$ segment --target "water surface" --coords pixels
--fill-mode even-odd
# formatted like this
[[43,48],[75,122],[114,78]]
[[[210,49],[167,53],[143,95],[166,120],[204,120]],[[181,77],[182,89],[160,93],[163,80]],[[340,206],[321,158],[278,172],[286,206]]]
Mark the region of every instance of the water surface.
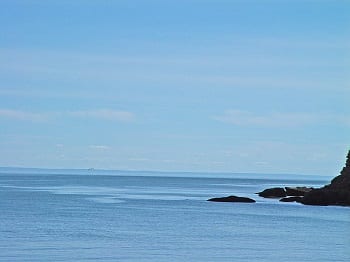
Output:
[[[282,203],[275,200],[260,198],[254,193],[271,186],[297,186],[304,185],[317,187],[329,182],[328,178],[297,176],[269,176],[269,178],[242,174],[228,174],[224,177],[216,178],[214,174],[193,175],[184,172],[175,174],[144,172],[125,172],[115,171],[105,172],[82,170],[78,172],[70,171],[54,171],[37,170],[12,172],[1,170],[0,175],[0,197],[1,201],[0,224],[0,261],[86,261],[90,260],[109,261],[350,261],[350,208],[306,206],[294,203]],[[207,202],[207,198],[230,195],[229,194],[251,197],[257,200],[257,203],[221,203]]]

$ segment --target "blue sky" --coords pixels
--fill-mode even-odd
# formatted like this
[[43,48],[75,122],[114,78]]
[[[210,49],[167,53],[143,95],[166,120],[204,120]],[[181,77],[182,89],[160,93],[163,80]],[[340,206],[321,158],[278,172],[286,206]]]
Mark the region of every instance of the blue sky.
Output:
[[350,1],[259,0],[115,1],[73,1],[5,0],[0,2],[0,166],[71,168],[90,168],[180,171],[287,173],[334,175],[342,168],[350,142],[350,73]]

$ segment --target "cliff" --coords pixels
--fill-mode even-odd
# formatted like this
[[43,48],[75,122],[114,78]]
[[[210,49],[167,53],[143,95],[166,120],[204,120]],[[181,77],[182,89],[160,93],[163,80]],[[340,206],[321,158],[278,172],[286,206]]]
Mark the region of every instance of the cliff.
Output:
[[318,189],[315,189],[307,193],[300,201],[302,203],[308,205],[335,205],[350,206],[350,151],[349,149],[345,166],[340,173],[340,175],[336,177],[332,180],[330,184]]

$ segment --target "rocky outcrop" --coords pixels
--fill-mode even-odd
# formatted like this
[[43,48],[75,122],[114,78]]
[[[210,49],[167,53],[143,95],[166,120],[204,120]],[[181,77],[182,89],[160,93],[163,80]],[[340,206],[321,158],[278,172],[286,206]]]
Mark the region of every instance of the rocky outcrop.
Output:
[[248,203],[252,203],[256,202],[255,200],[250,198],[244,197],[240,197],[232,195],[230,196],[224,197],[212,198],[207,200],[207,201],[218,202],[239,202]]
[[[346,164],[338,176],[333,179],[330,184],[323,187],[315,189],[310,187],[279,187],[269,188],[257,193],[260,196],[266,198],[280,198],[280,202],[298,202],[307,205],[333,205],[350,206],[350,149],[347,155]],[[208,201],[219,202],[238,202],[253,203],[256,201],[250,198],[234,196],[214,198],[208,199]]]
[[302,198],[301,203],[308,205],[335,205],[350,206],[350,150],[349,150],[345,166],[340,173],[340,175],[336,177],[332,180],[330,184],[318,189],[313,190],[308,193]]
[[[277,198],[283,198],[279,200],[282,202],[299,202],[306,205],[333,205],[350,206],[350,151],[349,149],[345,166],[340,173],[340,175],[334,178],[329,185],[316,189],[308,187],[300,187],[270,188],[258,193],[260,197]],[[290,196],[292,197],[285,197]]]
[[279,200],[281,202],[299,202],[301,201],[303,197],[299,196],[293,196],[289,197],[286,197]]
[[307,193],[313,190],[313,188],[307,187],[285,187],[287,197],[288,196],[303,196]]
[[313,188],[307,187],[286,187],[284,188],[280,187],[277,187],[273,188],[269,188],[262,191],[257,194],[260,196],[266,198],[279,198],[289,196],[303,196],[307,193],[313,190]]
[[281,187],[276,187],[274,188],[265,189],[257,194],[261,197],[268,198],[277,198],[286,197],[287,195],[285,189]]
[[309,193],[304,196],[300,201],[302,204],[309,205],[321,205],[325,206],[329,205],[333,205],[350,206],[350,192],[345,190],[334,190],[324,187],[325,188],[316,189]]

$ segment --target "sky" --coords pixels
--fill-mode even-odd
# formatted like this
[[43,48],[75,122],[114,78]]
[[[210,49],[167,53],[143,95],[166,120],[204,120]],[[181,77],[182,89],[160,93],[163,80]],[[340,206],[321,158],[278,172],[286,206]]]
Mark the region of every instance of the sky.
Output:
[[350,147],[350,1],[330,0],[141,0],[60,0],[1,0],[0,8],[0,166],[56,168],[85,168],[209,172],[284,173],[292,174],[336,175],[345,163],[345,156]]

